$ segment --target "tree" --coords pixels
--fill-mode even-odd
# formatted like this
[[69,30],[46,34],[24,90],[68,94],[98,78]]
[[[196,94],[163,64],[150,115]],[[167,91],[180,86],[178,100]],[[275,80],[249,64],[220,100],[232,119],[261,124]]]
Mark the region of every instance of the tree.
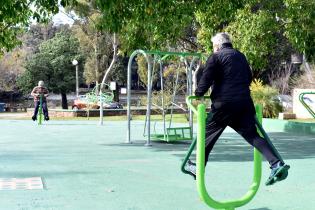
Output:
[[32,19],[34,19],[40,22],[46,21],[52,14],[56,14],[59,10],[58,5],[58,1],[63,6],[70,4],[75,4],[75,0],[20,0],[8,0],[6,1],[1,1],[0,8],[0,53],[3,53],[12,49],[17,45],[21,43],[20,42],[17,35],[28,26]]
[[42,43],[39,48],[39,52],[34,55],[25,65],[26,70],[22,76],[18,80],[18,87],[25,92],[30,92],[33,87],[39,80],[44,80],[49,90],[55,93],[60,93],[62,98],[62,109],[68,109],[66,93],[75,89],[75,77],[74,68],[71,62],[74,58],[75,59],[82,61],[82,57],[79,51],[79,43],[77,39],[73,36],[69,30],[65,30],[57,33],[55,37]]
[[24,62],[26,61],[29,52],[24,48],[17,48],[12,51],[13,52],[5,53],[4,55],[0,60],[0,76],[1,74],[0,81],[0,91],[3,91],[8,92],[17,90],[16,81],[17,77],[24,72]]
[[102,80],[105,71],[108,67],[112,58],[112,40],[110,34],[100,31],[96,30],[95,26],[91,23],[76,23],[73,27],[74,34],[78,39],[80,44],[80,48],[82,52],[86,57],[86,61],[84,67],[84,77],[87,83],[94,83],[99,84]]
[[119,84],[117,85],[121,85],[125,86],[127,82],[127,71],[126,67],[128,63],[129,59],[128,57],[118,56],[117,58],[117,62],[114,64],[113,69],[109,74],[109,77],[110,81],[115,81]]
[[[277,71],[282,61],[290,60],[290,55],[295,52],[304,53],[309,61],[315,61],[315,52],[314,48],[315,40],[315,1],[307,0],[276,0],[272,1],[242,0],[223,1],[219,0],[194,1],[166,0],[162,0],[157,2],[152,0],[143,1],[121,0],[112,0],[106,1],[98,0],[98,5],[102,12],[102,22],[101,26],[111,31],[120,32],[121,42],[125,51],[129,52],[138,48],[147,49],[161,49],[161,50],[180,42],[180,40],[185,39],[193,43],[195,31],[197,31],[198,41],[201,45],[200,51],[207,52],[211,52],[212,46],[210,38],[217,32],[226,31],[232,35],[236,48],[245,53],[254,71],[254,76],[268,78],[265,74],[269,74],[272,71]],[[193,28],[192,33],[187,33],[188,28]]]
[[97,27],[101,13],[99,9],[96,4],[96,0],[80,0],[76,5],[72,5],[67,7],[67,11],[74,11],[79,17],[76,21],[74,25],[73,30],[80,42],[80,47],[86,58],[86,61],[84,71],[84,76],[87,83],[95,82],[98,88],[98,84],[102,83],[106,76],[111,71],[112,63],[115,63],[116,57],[115,49],[117,45],[114,41],[115,40],[114,36],[107,31]]
[[39,51],[39,47],[42,42],[48,40],[52,38],[59,32],[65,30],[69,30],[70,26],[68,24],[62,25],[54,25],[53,21],[48,23],[43,23],[45,24],[39,23],[30,25],[30,26],[26,32],[22,34],[20,39],[22,43],[22,47],[27,48],[32,52],[30,53],[35,53]]
[[53,38],[57,32],[64,30],[68,30],[70,26],[66,25],[53,26],[53,23],[49,23],[45,25],[41,24],[31,25],[28,30],[19,36],[22,43],[21,45],[16,47],[9,52],[5,52],[0,59],[0,73],[2,76],[0,79],[0,90],[8,91],[12,91],[17,90],[16,81],[17,77],[23,73],[25,69],[24,66],[26,61],[35,53],[39,51],[39,47],[42,42],[47,40]]
[[209,37],[215,33],[221,31],[227,31],[232,35],[234,42],[236,48],[245,53],[254,71],[255,77],[262,77],[268,82],[269,74],[280,69],[282,62],[286,61],[290,62],[291,54],[298,52],[304,53],[309,60],[314,60],[315,52],[313,48],[315,37],[315,26],[314,15],[315,2],[306,0],[286,0],[264,1],[245,0],[241,1],[221,1],[215,0],[212,4],[208,4],[208,9],[200,9],[196,14],[197,19],[201,26],[198,35],[199,40],[206,49],[210,49],[212,45]]
[[192,23],[194,19],[194,12],[199,2],[200,1],[189,0],[185,1],[177,0],[167,0],[155,1],[153,0],[139,1],[121,0],[117,1],[113,0],[107,1],[97,0],[98,6],[102,12],[102,16],[100,16],[100,22],[99,27],[107,30],[110,32],[117,32],[120,38],[121,48],[124,52],[129,52],[139,48],[144,49],[158,49],[163,50],[167,49],[170,45],[174,46],[178,40],[186,34],[186,30]]

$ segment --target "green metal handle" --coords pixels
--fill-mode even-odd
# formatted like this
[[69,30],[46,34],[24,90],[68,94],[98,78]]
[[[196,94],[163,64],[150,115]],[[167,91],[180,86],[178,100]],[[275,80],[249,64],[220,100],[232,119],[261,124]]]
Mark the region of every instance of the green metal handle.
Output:
[[210,96],[205,96],[201,97],[197,96],[190,96],[186,97],[186,103],[189,108],[196,114],[198,114],[198,112],[196,108],[192,103],[192,100],[208,99],[210,99]]
[[306,95],[315,94],[315,92],[304,92],[299,95],[299,100],[306,109],[312,116],[314,119],[315,117],[315,113],[311,108],[304,100],[304,95]]

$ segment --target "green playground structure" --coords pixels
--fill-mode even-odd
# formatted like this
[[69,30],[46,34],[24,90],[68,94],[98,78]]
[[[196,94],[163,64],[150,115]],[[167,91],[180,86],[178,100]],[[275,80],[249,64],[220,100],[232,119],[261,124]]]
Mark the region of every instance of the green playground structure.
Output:
[[38,125],[41,125],[43,120],[43,108],[42,104],[43,100],[43,96],[44,95],[40,94],[40,101],[38,114],[37,118],[38,117],[37,121],[38,119]]
[[193,139],[192,128],[190,127],[175,127],[171,128],[166,128],[166,133],[162,134],[151,134],[151,136],[150,136],[152,140],[164,140],[168,142],[172,141],[187,140],[191,140]]
[[[128,120],[127,137],[126,143],[131,143],[131,103],[131,69],[134,58],[139,54],[145,57],[147,64],[147,109],[143,135],[147,138],[145,146],[151,146],[151,140],[158,140],[170,142],[171,141],[188,140],[192,140],[193,128],[193,118],[192,111],[181,106],[176,100],[178,92],[179,76],[180,72],[178,67],[176,70],[176,74],[173,85],[170,107],[165,103],[164,98],[165,93],[163,79],[163,64],[165,64],[167,59],[180,58],[180,62],[184,64],[187,79],[186,84],[186,95],[192,95],[193,87],[193,74],[198,71],[201,60],[206,57],[200,53],[167,52],[156,51],[135,50],[130,56],[128,64],[127,95],[127,116]],[[189,117],[189,125],[185,127],[172,127],[172,123],[174,110],[175,107],[181,109],[184,113],[188,113]],[[153,133],[151,130],[151,106],[155,107],[162,112],[163,122],[162,130],[157,131],[154,123]],[[160,97],[161,105],[159,105],[152,103],[152,95],[153,75],[159,75],[161,91]],[[168,110],[170,110],[170,118],[168,126],[166,124],[166,115]]]
[[[182,164],[181,169],[183,173],[190,174],[190,172],[185,169],[185,166],[196,145],[197,145],[196,158],[196,164],[197,168],[196,173],[197,187],[200,198],[210,207],[219,210],[235,210],[235,208],[243,206],[250,202],[253,199],[259,188],[261,180],[262,168],[262,159],[261,155],[258,150],[254,149],[254,171],[253,180],[251,185],[247,193],[242,197],[238,199],[225,201],[217,201],[212,198],[208,193],[205,184],[205,178],[204,180],[205,172],[205,138],[206,112],[206,108],[205,104],[199,104],[197,109],[192,105],[192,100],[202,99],[200,97],[194,96],[190,96],[186,98],[186,103],[190,108],[197,116],[198,128],[197,135],[197,139],[194,139]],[[261,125],[262,119],[262,106],[256,104],[256,126],[259,132],[266,140],[270,142],[270,140],[268,136],[264,130]],[[210,97],[201,97],[204,99]],[[277,153],[281,160],[281,156]],[[208,116],[211,117],[211,115]]]
[[[93,88],[91,92],[87,93],[85,96],[88,102],[91,103],[97,103],[101,101],[105,103],[109,103],[113,101],[114,95],[113,91],[104,91],[100,96],[99,94],[99,90],[101,85],[99,84]],[[104,86],[105,87],[109,87],[109,85],[105,83]]]
[[315,113],[312,109],[305,101],[305,100],[304,96],[307,95],[314,95],[315,93],[315,92],[304,92],[299,95],[299,100],[301,103],[305,108],[312,116],[315,120]]

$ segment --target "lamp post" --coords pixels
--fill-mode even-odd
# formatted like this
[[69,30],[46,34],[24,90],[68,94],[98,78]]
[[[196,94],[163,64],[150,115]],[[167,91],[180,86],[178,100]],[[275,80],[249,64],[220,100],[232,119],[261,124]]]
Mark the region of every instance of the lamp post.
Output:
[[78,99],[79,95],[79,88],[78,73],[78,62],[75,58],[72,62],[73,66],[74,65],[76,69],[76,96]]

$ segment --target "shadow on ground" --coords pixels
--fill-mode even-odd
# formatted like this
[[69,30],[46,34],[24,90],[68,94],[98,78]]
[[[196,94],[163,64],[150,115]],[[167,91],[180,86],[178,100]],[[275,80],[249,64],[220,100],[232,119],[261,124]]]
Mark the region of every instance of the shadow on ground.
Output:
[[[315,136],[309,135],[295,135],[288,133],[269,133],[269,135],[276,148],[277,148],[282,156],[285,160],[292,159],[300,159],[315,158]],[[212,154],[210,157],[210,161],[229,161],[227,162],[249,161],[253,160],[253,152],[251,148],[244,139],[235,133],[224,133],[215,146]],[[169,152],[173,155],[177,156],[182,159],[185,157],[186,152],[190,146],[190,142],[184,141],[177,142],[171,143],[153,141],[150,149],[155,152]],[[120,143],[122,144],[103,144],[103,146],[144,147],[145,141],[135,141],[131,144]]]

